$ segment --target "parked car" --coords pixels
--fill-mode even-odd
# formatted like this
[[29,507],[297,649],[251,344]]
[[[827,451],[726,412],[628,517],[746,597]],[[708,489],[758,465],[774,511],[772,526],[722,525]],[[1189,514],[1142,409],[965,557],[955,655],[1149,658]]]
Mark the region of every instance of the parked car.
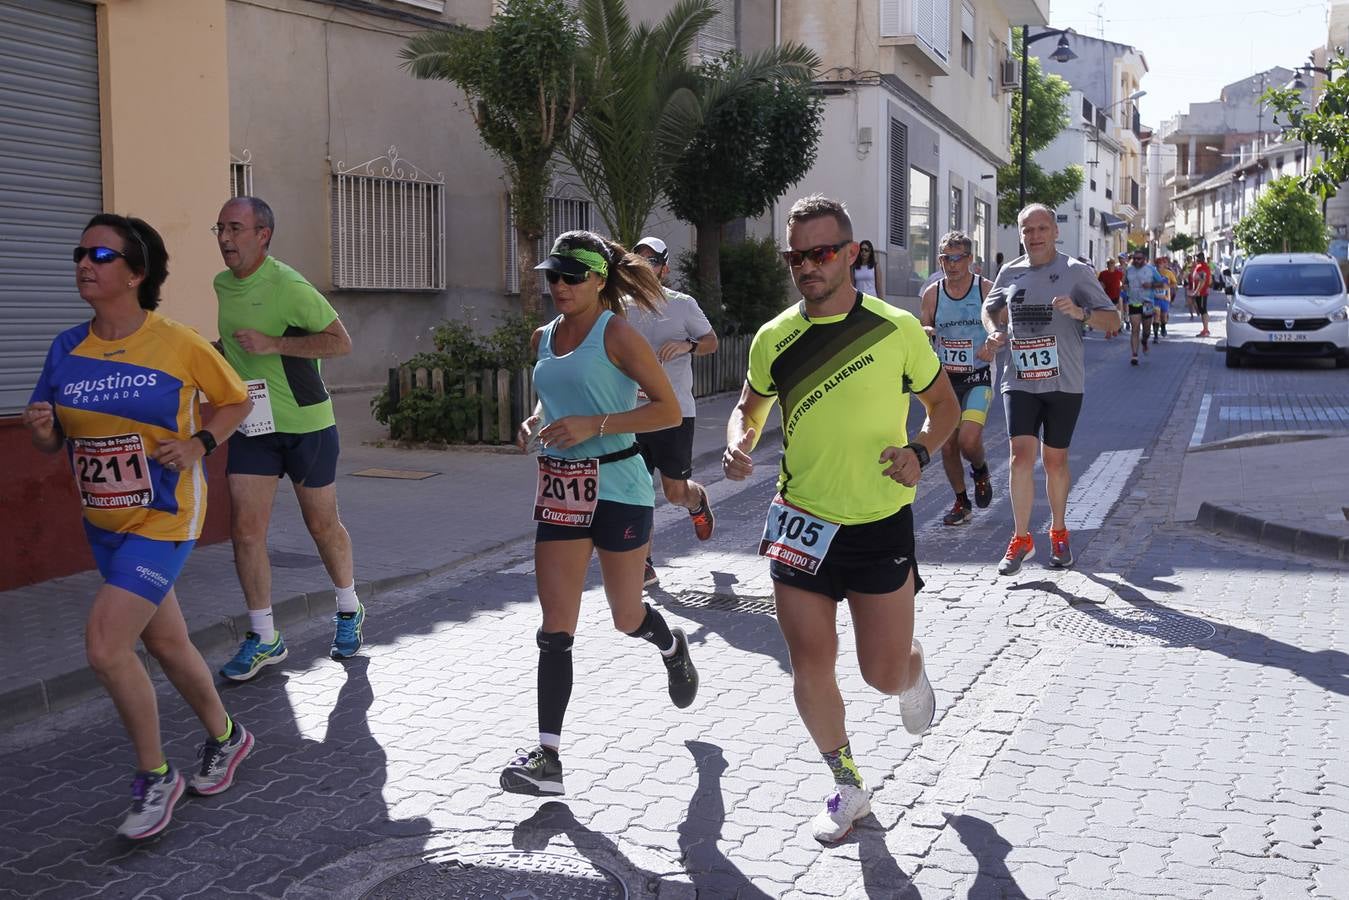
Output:
[[1246,357],[1325,357],[1334,358],[1338,367],[1349,367],[1349,306],[1344,279],[1334,259],[1322,253],[1260,254],[1245,261],[1228,311],[1226,366],[1238,368]]

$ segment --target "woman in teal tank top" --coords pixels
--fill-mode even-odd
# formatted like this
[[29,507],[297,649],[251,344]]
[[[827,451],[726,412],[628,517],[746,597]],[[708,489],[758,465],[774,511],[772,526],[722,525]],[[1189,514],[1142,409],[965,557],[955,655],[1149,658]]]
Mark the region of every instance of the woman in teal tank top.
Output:
[[[638,256],[590,232],[576,231],[561,235],[542,264],[559,316],[534,332],[534,386],[540,400],[534,414],[522,422],[516,440],[522,451],[538,442],[539,474],[534,510],[536,522],[535,571],[543,622],[536,636],[539,648],[538,691],[539,743],[533,750],[520,750],[499,776],[503,790],[536,795],[563,794],[563,772],[559,756],[562,726],[573,683],[572,648],[591,551],[598,551],[603,583],[616,629],[649,642],[661,651],[672,701],[680,709],[692,704],[699,684],[683,630],[669,627],[660,613],[642,600],[644,566],[653,524],[654,491],[651,478],[639,454],[633,435],[677,426],[683,420],[675,392],[649,344],[623,317],[623,297],[651,311],[664,299],[654,271]],[[639,386],[651,401],[636,407]]]

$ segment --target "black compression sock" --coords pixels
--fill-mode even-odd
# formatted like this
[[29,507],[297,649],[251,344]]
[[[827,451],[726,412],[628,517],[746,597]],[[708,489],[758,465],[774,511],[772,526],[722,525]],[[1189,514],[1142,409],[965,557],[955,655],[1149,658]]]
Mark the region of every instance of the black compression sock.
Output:
[[573,684],[573,665],[571,649],[574,641],[573,636],[564,632],[547,633],[540,630],[536,636],[540,651],[537,678],[537,695],[539,731],[547,734],[560,735]]
[[674,639],[662,615],[648,603],[644,603],[646,614],[643,621],[637,630],[629,633],[630,636],[642,639],[651,643],[664,653],[670,650],[674,644]]

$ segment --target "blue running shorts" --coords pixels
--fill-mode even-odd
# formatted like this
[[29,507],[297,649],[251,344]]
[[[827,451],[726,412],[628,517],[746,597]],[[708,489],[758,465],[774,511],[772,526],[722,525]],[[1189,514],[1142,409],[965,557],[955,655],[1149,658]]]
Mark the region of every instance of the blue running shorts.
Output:
[[86,521],[84,526],[97,567],[105,582],[140,596],[158,606],[174,584],[196,542],[192,540],[175,542],[145,538],[133,533],[110,532],[91,525]]

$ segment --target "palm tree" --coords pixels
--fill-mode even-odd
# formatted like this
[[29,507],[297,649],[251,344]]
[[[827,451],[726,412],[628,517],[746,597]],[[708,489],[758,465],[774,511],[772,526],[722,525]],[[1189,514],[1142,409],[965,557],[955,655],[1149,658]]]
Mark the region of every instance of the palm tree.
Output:
[[565,0],[507,0],[485,31],[455,29],[421,33],[410,38],[401,52],[405,67],[417,78],[446,80],[464,90],[482,141],[505,165],[518,250],[517,259],[521,300],[527,314],[539,312],[541,294],[535,270],[536,244],[546,231],[548,194],[555,154],[581,104],[578,73],[581,30]]

